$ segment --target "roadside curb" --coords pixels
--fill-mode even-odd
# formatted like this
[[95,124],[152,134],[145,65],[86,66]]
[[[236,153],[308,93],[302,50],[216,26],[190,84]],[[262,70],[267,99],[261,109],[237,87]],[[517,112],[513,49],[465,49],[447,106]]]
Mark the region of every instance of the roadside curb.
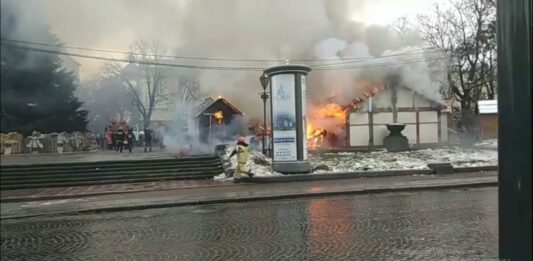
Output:
[[462,167],[454,168],[454,173],[474,172],[481,171],[498,171],[498,166],[496,166],[492,165],[494,166],[488,166],[470,167]]
[[247,178],[246,180],[251,182],[260,183],[286,182],[305,181],[329,180],[336,179],[363,178],[383,177],[390,176],[428,175],[447,175],[457,173],[488,171],[497,171],[499,166],[481,166],[479,167],[467,167],[453,168],[453,173],[444,174],[442,173],[436,173],[436,171],[432,169],[401,170],[373,171],[351,172],[328,173],[312,174],[297,174],[280,176],[262,177],[257,177]]
[[80,198],[97,196],[119,194],[136,193],[141,192],[160,191],[164,191],[182,189],[184,190],[187,189],[208,188],[226,186],[240,186],[245,184],[221,184],[223,185],[201,186],[197,186],[173,188],[145,189],[139,189],[123,191],[111,191],[91,193],[77,194],[66,194],[54,195],[38,197],[27,196],[15,197],[8,197],[4,199],[0,199],[0,203],[9,203],[30,201],[53,200],[69,199],[74,198]]
[[149,203],[125,206],[98,206],[96,205],[90,206],[86,209],[73,209],[66,211],[60,211],[38,214],[12,215],[8,215],[0,217],[1,220],[24,218],[40,216],[46,216],[64,214],[70,214],[110,212],[137,210],[198,205],[247,202],[254,201],[258,201],[318,197],[345,195],[349,195],[390,192],[412,191],[444,189],[479,187],[496,186],[498,183],[497,177],[485,177],[485,178],[466,181],[453,182],[430,184],[416,184],[418,183],[390,187],[380,186],[372,188],[362,188],[345,190],[309,192],[301,193],[288,193],[268,195],[263,195],[240,197],[216,198],[209,198],[198,200],[189,200]]
[[[428,169],[420,169],[416,170],[400,170],[353,172],[331,173],[309,174],[297,174],[280,176],[262,177],[255,177],[247,179],[249,181],[253,183],[264,183],[287,182],[309,181],[328,180],[342,179],[365,178],[383,177],[392,176],[426,175],[449,175],[447,174],[436,174],[434,170]],[[55,200],[105,195],[128,193],[132,193],[152,191],[156,191],[153,189],[138,189],[140,190],[120,191],[112,191],[96,193],[61,195],[57,195],[37,197],[26,196],[18,197],[9,197],[0,199],[0,203],[5,203],[29,201],[50,200]],[[486,171],[497,171],[499,166],[481,166],[479,167],[470,167],[454,168],[453,173],[460,173]],[[177,189],[175,188],[156,189],[158,191]],[[246,184],[233,184],[237,186]],[[177,188],[179,189],[190,189],[188,188]]]

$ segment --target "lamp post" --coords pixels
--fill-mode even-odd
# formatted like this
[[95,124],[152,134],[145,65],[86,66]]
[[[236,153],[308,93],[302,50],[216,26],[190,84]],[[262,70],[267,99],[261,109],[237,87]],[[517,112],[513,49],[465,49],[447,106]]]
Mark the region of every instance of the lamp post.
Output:
[[263,91],[260,96],[263,101],[264,113],[263,129],[262,142],[262,151],[265,156],[267,153],[266,146],[265,148],[266,142],[265,143],[266,135],[266,102],[269,97],[268,93],[266,91],[267,87],[269,83],[269,79],[267,75],[264,72],[260,77],[260,82],[262,86],[263,90]]

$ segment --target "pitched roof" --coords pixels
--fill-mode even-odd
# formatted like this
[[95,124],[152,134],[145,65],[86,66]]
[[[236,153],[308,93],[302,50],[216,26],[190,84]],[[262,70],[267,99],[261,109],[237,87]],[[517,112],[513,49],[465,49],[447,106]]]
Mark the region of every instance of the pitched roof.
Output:
[[212,97],[208,97],[200,104],[195,108],[195,115],[202,112],[210,106],[215,101]]
[[[362,103],[366,101],[370,97],[372,97],[386,90],[390,89],[389,85],[385,84],[370,84],[362,88],[364,89],[359,96],[353,99],[351,103],[348,107],[352,107],[355,109],[359,109],[362,107]],[[399,88],[407,89],[413,91],[417,94],[434,104],[437,108],[442,109],[447,108],[446,104],[442,102],[436,101],[406,86],[402,86]]]
[[[232,109],[234,111],[238,114],[242,115],[243,113],[237,108],[224,98],[222,97],[220,97],[215,100],[214,100],[211,98],[206,99],[203,104],[199,106],[199,110],[197,112],[194,118],[200,117],[202,113],[211,107],[211,106],[220,101],[221,102]],[[210,99],[211,101],[208,100]]]

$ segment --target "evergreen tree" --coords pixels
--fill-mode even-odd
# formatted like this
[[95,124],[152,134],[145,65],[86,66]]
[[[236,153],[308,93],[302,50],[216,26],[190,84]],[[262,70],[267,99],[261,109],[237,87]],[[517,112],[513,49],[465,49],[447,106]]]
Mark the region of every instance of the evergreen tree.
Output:
[[[8,41],[2,41],[0,61],[1,79],[1,133],[16,131],[28,135],[34,130],[46,133],[65,131],[69,132],[76,131],[85,131],[87,123],[87,111],[81,109],[82,103],[73,95],[78,83],[75,75],[71,72],[62,67],[62,61],[58,55],[54,54],[42,53],[18,48]],[[23,28],[18,19],[15,7],[3,2],[1,13],[1,39],[25,39],[30,38],[35,41],[54,43],[60,42],[45,26],[39,25],[32,26],[29,35],[27,28]]]

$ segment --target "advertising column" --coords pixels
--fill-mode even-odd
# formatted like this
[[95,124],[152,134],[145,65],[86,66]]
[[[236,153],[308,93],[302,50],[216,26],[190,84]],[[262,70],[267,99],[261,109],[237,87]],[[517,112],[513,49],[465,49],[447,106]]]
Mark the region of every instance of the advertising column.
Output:
[[297,160],[296,126],[295,76],[292,74],[278,74],[271,78],[273,90],[272,96],[273,136],[274,150],[273,159],[279,161],[292,161]]
[[276,171],[289,174],[294,173],[306,173],[310,172],[311,168],[307,159],[305,105],[306,77],[311,69],[309,67],[301,65],[284,65],[269,68],[264,72],[269,76],[270,80],[272,129],[273,141],[273,169]]

